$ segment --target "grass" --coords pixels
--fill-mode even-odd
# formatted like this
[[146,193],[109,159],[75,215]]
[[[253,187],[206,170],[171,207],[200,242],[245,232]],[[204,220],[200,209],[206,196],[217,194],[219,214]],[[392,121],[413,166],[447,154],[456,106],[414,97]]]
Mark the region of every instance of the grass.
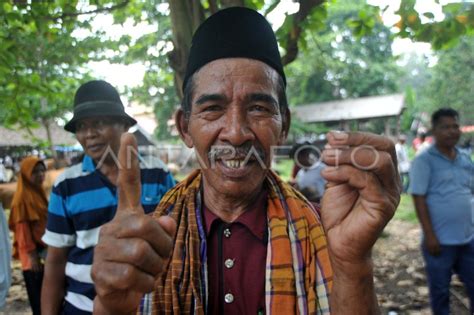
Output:
[[285,160],[278,160],[276,164],[275,163],[274,168],[278,173],[279,175],[284,181],[288,181],[290,179],[291,173],[293,166],[293,160],[287,159],[283,159]]
[[394,218],[401,220],[410,222],[414,223],[418,223],[418,219],[417,218],[416,213],[411,195],[407,194],[402,194],[399,206],[398,207],[394,216]]

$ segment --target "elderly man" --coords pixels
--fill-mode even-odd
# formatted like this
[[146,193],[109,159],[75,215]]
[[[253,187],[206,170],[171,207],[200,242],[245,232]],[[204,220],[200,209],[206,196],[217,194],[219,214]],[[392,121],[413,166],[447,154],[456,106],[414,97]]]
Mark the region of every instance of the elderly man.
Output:
[[[392,216],[399,200],[400,187],[394,159],[395,152],[391,140],[367,134],[330,133],[324,159],[328,166],[323,173],[329,184],[322,201],[322,223],[314,208],[304,198],[269,169],[273,147],[284,143],[291,122],[285,92],[286,81],[275,36],[268,22],[257,12],[244,8],[229,8],[214,14],[201,25],[194,35],[184,83],[184,99],[175,119],[181,136],[187,146],[195,149],[201,166],[165,196],[155,212],[155,220],[147,219],[139,205],[139,173],[136,165],[120,171],[118,215],[101,230],[100,241],[96,248],[92,274],[98,294],[94,302],[94,310],[99,314],[126,314],[138,309],[139,313],[254,314],[287,314],[332,313],[343,314],[376,313],[378,307],[374,292],[370,250],[385,225]],[[133,137],[126,135],[122,137],[121,159],[126,159],[125,146],[136,145]]]
[[[48,246],[41,300],[43,314],[88,314],[92,312],[95,292],[90,273],[94,247],[97,243],[100,227],[114,217],[117,205],[117,179],[120,167],[126,167],[127,160],[121,161],[126,164],[117,164],[117,156],[120,144],[120,136],[137,122],[126,114],[118,93],[110,84],[104,81],[91,81],[84,84],[77,90],[74,101],[74,116],[65,126],[66,130],[75,134],[85,153],[82,162],[65,170],[58,178],[52,190],[48,212],[47,230],[42,239]],[[140,166],[142,189],[139,202],[143,207],[146,214],[152,212],[165,192],[174,186],[174,181],[159,159],[150,158],[141,160]]]

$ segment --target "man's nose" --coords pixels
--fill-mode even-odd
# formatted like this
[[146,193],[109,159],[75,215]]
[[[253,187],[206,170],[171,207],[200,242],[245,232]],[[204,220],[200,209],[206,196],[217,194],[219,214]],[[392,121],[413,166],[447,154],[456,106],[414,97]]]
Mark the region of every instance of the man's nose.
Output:
[[228,110],[226,114],[226,118],[224,121],[224,125],[220,133],[219,138],[222,142],[227,142],[235,146],[240,145],[248,141],[252,141],[256,138],[250,127],[250,123],[246,114],[245,110],[239,106],[234,106]]
[[88,138],[92,138],[96,136],[97,134],[97,128],[96,128],[93,126],[88,126],[86,127],[85,128],[84,133],[87,139]]

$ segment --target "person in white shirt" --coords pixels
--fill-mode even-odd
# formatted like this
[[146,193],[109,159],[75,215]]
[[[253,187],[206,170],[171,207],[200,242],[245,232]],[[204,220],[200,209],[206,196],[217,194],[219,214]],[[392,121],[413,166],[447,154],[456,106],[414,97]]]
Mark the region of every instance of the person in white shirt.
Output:
[[410,162],[408,156],[407,150],[405,144],[406,140],[406,136],[404,135],[400,135],[398,139],[398,141],[395,145],[395,148],[397,157],[398,165],[398,169],[401,179],[403,187],[403,192],[406,192],[408,188],[409,184],[409,176]]

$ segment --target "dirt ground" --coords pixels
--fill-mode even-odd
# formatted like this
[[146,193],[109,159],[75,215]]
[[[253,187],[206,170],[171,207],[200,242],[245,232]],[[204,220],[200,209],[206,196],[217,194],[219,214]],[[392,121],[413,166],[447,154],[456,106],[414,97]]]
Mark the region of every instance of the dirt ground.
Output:
[[[431,314],[429,308],[428,291],[426,284],[423,263],[419,250],[420,230],[417,224],[396,220],[392,220],[375,246],[373,253],[375,269],[375,285],[378,298],[383,314],[398,315],[398,314],[423,315]],[[13,284],[10,290],[6,308],[2,314],[31,314],[21,273],[19,262],[14,262]],[[454,276],[451,293],[451,313],[457,315],[468,315],[468,302],[461,283]]]
[[[426,315],[431,314],[429,306],[428,289],[426,285],[426,278],[423,265],[423,260],[420,251],[420,229],[418,224],[393,219],[385,229],[381,237],[377,242],[373,250],[375,277],[375,287],[382,313],[392,315],[399,314]],[[455,275],[452,280],[450,300],[451,308],[451,314],[458,315],[469,315],[467,296],[462,285]]]

